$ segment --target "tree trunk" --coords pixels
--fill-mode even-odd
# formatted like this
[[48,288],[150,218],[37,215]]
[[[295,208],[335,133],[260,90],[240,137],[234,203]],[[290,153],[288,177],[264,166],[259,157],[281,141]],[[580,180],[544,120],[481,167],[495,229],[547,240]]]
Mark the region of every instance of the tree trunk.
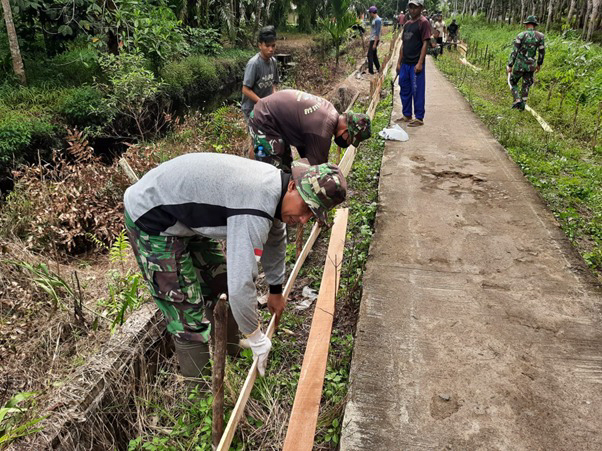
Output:
[[266,0],[265,10],[264,12],[265,22],[266,24],[270,22],[270,15],[269,17],[270,12],[271,0]]
[[583,26],[581,38],[585,40],[587,30],[588,20],[591,14],[592,10],[592,0],[587,0],[587,9],[585,14],[583,18]]
[[546,33],[548,33],[550,28],[552,17],[553,10],[554,4],[555,3],[554,0],[548,0],[548,11],[546,25],[546,29],[545,27]]
[[25,86],[27,82],[17,36],[12,16],[12,11],[10,5],[9,0],[1,0],[4,12],[4,16],[11,55],[14,72],[18,79],[20,84]]
[[262,6],[263,0],[255,0],[257,1],[255,15],[255,26],[254,28],[256,32],[259,29],[261,13],[262,11]]
[[576,0],[571,0],[570,3],[570,5],[567,17],[567,23],[571,26],[572,18],[575,12]]
[[600,3],[601,0],[593,0],[591,16],[590,20],[589,29],[587,35],[587,41],[591,41],[592,35],[594,30],[597,23],[599,9]]

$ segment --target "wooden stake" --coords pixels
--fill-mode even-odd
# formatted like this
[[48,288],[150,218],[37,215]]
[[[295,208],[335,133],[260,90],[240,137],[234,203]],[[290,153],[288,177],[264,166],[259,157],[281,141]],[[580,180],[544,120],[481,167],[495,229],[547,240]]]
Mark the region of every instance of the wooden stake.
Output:
[[222,436],[224,428],[224,380],[227,340],[228,309],[226,303],[226,295],[222,294],[213,310],[215,327],[214,340],[213,366],[212,377],[213,402],[212,441],[214,446],[218,445]]
[[303,362],[295,399],[283,448],[284,451],[312,451],[323,385],[328,359],[328,354],[333,320],[335,312],[335,301],[338,288],[347,226],[348,208],[337,210],[332,231],[322,279]]
[[596,127],[593,135],[592,144],[592,149],[595,150],[596,146],[597,136],[600,126],[601,115],[602,111],[602,100],[600,103],[599,101],[599,106],[596,124]]

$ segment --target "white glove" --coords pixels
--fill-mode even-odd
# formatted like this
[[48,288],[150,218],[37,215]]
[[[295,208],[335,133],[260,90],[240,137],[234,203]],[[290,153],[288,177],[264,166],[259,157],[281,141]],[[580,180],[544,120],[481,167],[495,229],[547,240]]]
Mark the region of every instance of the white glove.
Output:
[[260,376],[264,377],[267,364],[267,358],[272,346],[271,341],[267,336],[267,335],[262,332],[259,326],[258,329],[251,334],[247,338],[253,353],[254,357],[258,357],[258,369]]

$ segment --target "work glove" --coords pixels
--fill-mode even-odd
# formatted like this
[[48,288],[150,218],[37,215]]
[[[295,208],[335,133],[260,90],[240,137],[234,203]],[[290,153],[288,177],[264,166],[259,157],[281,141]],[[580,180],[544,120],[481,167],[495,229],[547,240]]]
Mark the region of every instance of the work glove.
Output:
[[254,357],[257,357],[258,361],[258,369],[260,376],[264,377],[267,364],[268,355],[272,347],[271,340],[262,332],[259,326],[252,334],[247,336],[247,339],[252,350]]

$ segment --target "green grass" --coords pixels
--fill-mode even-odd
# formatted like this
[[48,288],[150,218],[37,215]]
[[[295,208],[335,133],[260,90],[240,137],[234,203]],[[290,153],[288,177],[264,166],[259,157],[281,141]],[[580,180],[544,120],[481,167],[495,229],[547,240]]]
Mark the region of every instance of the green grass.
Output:
[[[488,25],[473,19],[461,19],[462,37],[469,42],[468,60],[484,70],[475,72],[460,63],[455,52],[447,52],[435,63],[467,98],[476,114],[482,119],[545,200],[566,233],[595,273],[600,277],[602,270],[602,140],[598,137],[595,147],[592,139],[598,125],[597,119],[602,95],[602,49],[599,45],[589,44],[557,34],[547,36],[546,60],[530,93],[528,104],[540,114],[554,129],[553,133],[545,133],[531,114],[510,109],[512,98],[506,79],[504,68],[511,49],[512,40],[521,28],[508,26]],[[484,58],[485,48],[490,57]]]

